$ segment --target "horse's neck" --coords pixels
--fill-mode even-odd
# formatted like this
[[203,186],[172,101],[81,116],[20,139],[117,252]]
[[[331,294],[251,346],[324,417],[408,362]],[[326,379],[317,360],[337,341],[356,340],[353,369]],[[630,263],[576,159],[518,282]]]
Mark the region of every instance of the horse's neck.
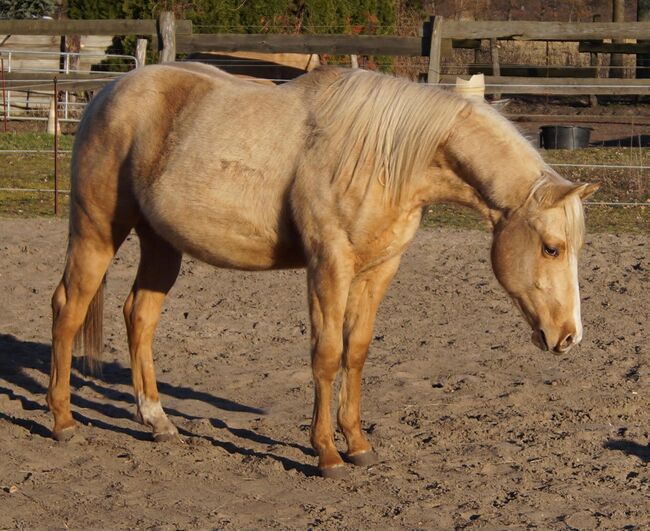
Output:
[[486,109],[472,108],[471,112],[465,113],[459,117],[455,128],[444,148],[444,156],[453,172],[465,183],[474,189],[487,208],[504,212],[521,206],[529,195],[532,188],[540,176],[543,163],[540,158],[521,136],[502,119]]

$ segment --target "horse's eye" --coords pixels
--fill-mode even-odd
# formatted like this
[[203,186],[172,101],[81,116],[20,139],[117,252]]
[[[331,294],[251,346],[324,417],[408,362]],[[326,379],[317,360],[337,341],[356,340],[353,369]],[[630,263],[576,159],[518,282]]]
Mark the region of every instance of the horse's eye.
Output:
[[557,248],[545,245],[544,244],[543,249],[543,250],[545,254],[551,257],[556,257],[559,255],[559,251]]

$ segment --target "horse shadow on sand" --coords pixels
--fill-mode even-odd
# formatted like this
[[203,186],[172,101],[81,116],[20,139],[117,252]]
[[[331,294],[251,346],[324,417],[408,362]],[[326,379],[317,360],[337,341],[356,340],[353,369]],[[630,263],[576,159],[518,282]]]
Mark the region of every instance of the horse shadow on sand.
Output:
[[[82,364],[80,358],[73,358],[73,367],[80,370],[73,370],[71,377],[73,416],[81,424],[124,434],[141,441],[152,440],[151,432],[146,428],[127,428],[103,420],[94,415],[90,418],[78,410],[91,411],[110,418],[133,420],[133,398],[131,394],[120,390],[113,386],[122,385],[131,386],[131,369],[114,362],[101,362],[101,370],[91,378],[80,371]],[[28,373],[34,370],[49,376],[51,352],[51,345],[21,340],[12,335],[0,334],[0,395],[5,395],[11,400],[18,400],[25,411],[48,411],[45,402],[46,387]],[[158,380],[159,394],[181,399],[201,401],[223,411],[240,412],[264,416],[264,410],[188,387],[175,385]],[[180,434],[187,437],[201,438],[230,453],[244,456],[276,459],[287,469],[294,469],[308,476],[317,475],[317,468],[267,451],[259,451],[209,436],[196,434],[179,427]],[[245,428],[235,428],[218,418],[208,418],[214,428],[227,431],[241,440],[277,447],[282,446],[296,448],[310,458],[316,455],[312,449],[302,445],[278,440]],[[0,418],[42,437],[51,437],[50,429],[36,421],[8,415],[0,410]],[[204,418],[187,414],[176,409],[165,406],[166,413],[170,416],[192,421]],[[80,396],[74,391],[87,386],[106,400],[96,401]],[[20,393],[20,390],[43,398],[36,401]]]

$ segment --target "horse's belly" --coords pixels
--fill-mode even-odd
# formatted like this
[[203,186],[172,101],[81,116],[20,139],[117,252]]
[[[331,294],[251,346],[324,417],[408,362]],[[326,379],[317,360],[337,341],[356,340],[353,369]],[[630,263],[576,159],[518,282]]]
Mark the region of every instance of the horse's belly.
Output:
[[305,261],[299,237],[290,214],[290,209],[284,205],[285,192],[278,186],[243,192],[244,182],[237,190],[212,182],[204,182],[202,186],[188,186],[188,181],[169,183],[163,179],[140,197],[140,203],[147,220],[157,232],[179,250],[210,264],[220,267],[253,270],[302,267]]

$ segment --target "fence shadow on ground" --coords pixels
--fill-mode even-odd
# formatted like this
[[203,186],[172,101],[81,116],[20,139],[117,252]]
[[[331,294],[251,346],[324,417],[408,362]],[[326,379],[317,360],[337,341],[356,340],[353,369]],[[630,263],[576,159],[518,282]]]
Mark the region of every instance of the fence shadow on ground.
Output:
[[635,456],[645,463],[650,462],[650,445],[642,445],[636,442],[626,439],[615,440],[609,439],[603,446],[604,448],[610,450],[620,451],[628,455]]
[[[139,440],[151,440],[152,436],[148,428],[127,428],[102,420],[95,415],[89,416],[79,412],[80,409],[116,419],[133,419],[132,409],[133,399],[131,394],[112,387],[120,385],[131,386],[131,371],[117,362],[102,362],[100,374],[90,377],[74,371],[71,376],[73,415],[81,424],[124,434]],[[49,376],[51,346],[46,344],[21,340],[12,335],[0,333],[0,395],[5,395],[11,400],[19,400],[24,411],[48,411],[45,402],[46,387],[28,373],[34,370]],[[190,388],[157,381],[160,393],[174,398],[201,401],[221,410],[263,415],[264,410]],[[269,457],[279,461],[287,469],[295,469],[308,476],[317,474],[316,468],[275,454],[242,447],[231,442],[220,441],[213,437],[195,434],[185,429],[180,429],[181,434],[190,437],[200,437],[231,453],[246,456]],[[312,449],[301,445],[278,440],[248,429],[230,427],[223,419],[209,418],[210,423],[214,428],[226,430],[235,437],[246,441],[278,447],[291,447],[300,450],[304,455],[312,457],[316,454]],[[40,436],[48,437],[52,434],[49,428],[31,419],[11,416],[0,411],[0,418]],[[74,391],[85,386],[105,398],[105,403],[78,396]],[[164,407],[169,416],[190,420],[202,418],[186,414],[173,408]],[[19,390],[41,397],[38,401],[21,394]],[[82,364],[80,359],[75,358],[75,367],[79,368]]]

